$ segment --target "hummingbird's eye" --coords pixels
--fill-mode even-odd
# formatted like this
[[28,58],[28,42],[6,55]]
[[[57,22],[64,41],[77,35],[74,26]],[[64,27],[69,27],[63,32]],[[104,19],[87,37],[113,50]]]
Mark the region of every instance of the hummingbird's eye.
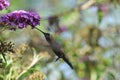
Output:
[[51,34],[47,33],[48,36],[51,36],[49,35]]

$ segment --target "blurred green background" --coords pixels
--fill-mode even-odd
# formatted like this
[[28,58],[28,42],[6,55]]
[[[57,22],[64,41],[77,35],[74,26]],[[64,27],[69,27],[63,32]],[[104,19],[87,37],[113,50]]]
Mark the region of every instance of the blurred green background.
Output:
[[[62,59],[56,62],[55,61],[56,57],[52,51],[49,45],[42,34],[38,31],[35,29],[30,29],[32,28],[28,27],[25,29],[18,30],[14,31],[7,30],[3,31],[0,32],[0,40],[5,41],[10,41],[14,43],[15,45],[15,53],[6,55],[7,61],[6,65],[4,62],[5,67],[1,68],[0,69],[0,74],[1,72],[0,79],[3,80],[58,80],[119,80],[120,78],[120,22],[120,0],[10,0],[11,4],[7,11],[5,10],[1,11],[0,14],[2,14],[16,10],[33,10],[40,14],[41,19],[40,24],[39,29],[43,30],[43,31],[51,33],[54,38],[57,42],[61,44],[62,47],[65,51],[67,56],[73,65],[74,66],[74,70],[71,69]],[[40,71],[41,73],[37,72],[35,71]]]

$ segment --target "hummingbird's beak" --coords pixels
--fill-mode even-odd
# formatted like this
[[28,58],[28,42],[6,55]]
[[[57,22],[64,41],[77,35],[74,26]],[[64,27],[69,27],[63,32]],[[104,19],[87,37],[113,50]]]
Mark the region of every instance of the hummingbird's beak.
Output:
[[43,33],[44,34],[46,33],[44,32],[38,28],[36,26],[36,29]]

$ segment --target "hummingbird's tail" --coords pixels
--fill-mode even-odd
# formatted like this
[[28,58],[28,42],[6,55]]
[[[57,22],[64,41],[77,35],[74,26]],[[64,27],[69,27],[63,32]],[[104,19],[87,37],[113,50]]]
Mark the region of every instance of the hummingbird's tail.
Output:
[[71,68],[72,70],[73,68],[73,66],[72,65],[66,57],[63,57],[63,59]]

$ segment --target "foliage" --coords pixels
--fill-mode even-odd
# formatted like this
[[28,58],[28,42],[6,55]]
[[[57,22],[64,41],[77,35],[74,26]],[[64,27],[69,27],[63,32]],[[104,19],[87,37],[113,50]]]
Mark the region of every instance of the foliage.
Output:
[[[10,0],[10,3],[6,5],[1,1],[0,2],[1,11],[0,12],[0,80],[47,80],[45,79],[52,80],[119,80],[120,68],[119,70],[120,62],[120,48],[119,50],[120,44],[120,23],[119,16],[120,10],[119,0],[89,0],[90,1],[82,0],[65,0],[67,1],[61,0],[62,1],[56,0],[30,0],[29,2],[26,0]],[[51,34],[55,40],[55,41],[59,43],[65,51],[67,57],[68,57],[74,68],[74,70],[71,70],[68,65],[64,64],[64,61],[62,60],[55,62],[56,58],[49,44],[46,40],[44,36],[40,32],[36,30],[36,27],[43,31]],[[12,27],[16,30],[11,30]],[[32,29],[29,27],[28,26],[32,26]],[[3,0],[4,2],[8,0]],[[1,8],[1,5],[5,5],[3,6]],[[36,12],[34,13],[31,12]]]
[[[6,58],[7,56],[7,62],[3,61],[1,63],[1,69],[0,76],[1,80],[19,80],[23,79],[22,80],[29,75],[31,75],[29,74],[34,72],[32,71],[39,71],[39,69],[33,69],[37,66],[39,66],[38,62],[44,57],[46,57],[42,54],[36,54],[36,52],[33,48],[32,51],[34,54],[31,55],[33,55],[33,59],[32,57],[26,57],[26,60],[25,58],[24,60],[25,57],[21,57],[26,55],[24,55],[27,48],[25,47],[28,47],[24,44],[23,44],[17,48],[15,53],[7,55]],[[43,80],[45,77],[46,76],[42,73],[38,73],[42,76],[44,76],[38,79]]]

